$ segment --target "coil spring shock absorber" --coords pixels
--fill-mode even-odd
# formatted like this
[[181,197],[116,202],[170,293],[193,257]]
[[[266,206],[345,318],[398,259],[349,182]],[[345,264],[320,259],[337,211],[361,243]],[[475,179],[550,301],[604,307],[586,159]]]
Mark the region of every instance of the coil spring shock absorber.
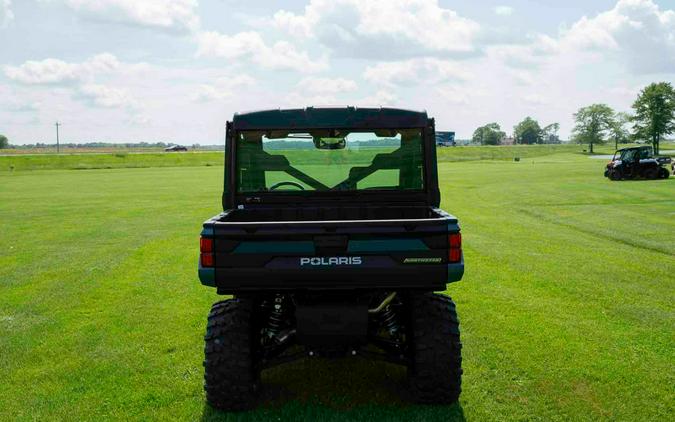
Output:
[[273,303],[268,320],[267,334],[271,338],[278,336],[284,324],[284,315],[285,311],[284,304],[284,297],[281,295],[276,295],[274,299]]
[[396,314],[389,304],[383,310],[381,316],[380,315],[382,325],[388,332],[392,336],[397,336],[400,330],[400,327],[398,323],[398,319]]

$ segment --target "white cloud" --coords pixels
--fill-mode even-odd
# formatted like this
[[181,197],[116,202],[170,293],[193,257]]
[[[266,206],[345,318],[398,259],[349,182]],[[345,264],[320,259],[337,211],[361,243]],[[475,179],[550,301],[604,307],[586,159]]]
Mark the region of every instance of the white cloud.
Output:
[[0,96],[3,100],[0,104],[0,111],[19,112],[17,113],[26,112],[33,112],[38,110],[40,103],[31,98],[21,94],[25,93],[18,92],[15,88],[5,85],[0,84]]
[[338,56],[370,58],[377,58],[385,60],[434,54],[458,54],[463,55],[475,53],[475,43],[480,27],[477,22],[460,16],[452,10],[440,7],[437,0],[311,0],[301,15],[283,10],[276,12],[273,17],[273,25],[296,36],[304,36],[318,39],[324,45],[335,51]]
[[527,104],[537,106],[548,105],[549,101],[542,95],[538,93],[530,93],[521,96],[522,101]]
[[561,47],[569,51],[587,52],[602,56],[609,56],[622,61],[635,73],[663,73],[675,71],[675,10],[662,10],[651,0],[619,0],[615,7],[592,18],[584,16],[562,35]]
[[129,124],[136,126],[145,126],[149,125],[152,121],[152,120],[149,116],[141,114],[132,114],[129,118],[128,120]]
[[460,105],[469,106],[472,98],[476,99],[476,92],[468,92],[476,88],[468,88],[463,86],[449,85],[441,85],[436,88],[435,91],[438,94],[446,101],[454,105]]
[[222,77],[213,84],[201,84],[195,87],[190,97],[193,101],[198,103],[216,101],[232,96],[234,89],[242,87],[249,87],[255,85],[255,80],[248,75],[239,75],[231,77]]
[[529,43],[521,45],[499,45],[488,47],[486,50],[488,56],[494,58],[512,68],[530,69],[549,59],[560,52],[559,40],[543,34],[537,34],[529,37],[530,39]]
[[[284,30],[290,34],[297,37],[311,37],[313,33],[311,26],[309,24],[309,19],[314,19],[316,17],[308,18],[304,15],[295,15],[294,13],[283,10],[279,10],[273,15],[272,22],[276,27]],[[314,13],[310,12],[308,13],[312,14]]]
[[78,95],[92,105],[105,108],[116,108],[133,109],[138,108],[139,104],[125,89],[114,88],[99,84],[86,84],[79,88]]
[[282,106],[291,108],[311,106],[327,106],[339,104],[351,104],[348,95],[356,91],[358,87],[355,81],[348,79],[340,78],[306,77],[299,81],[290,92],[281,96],[280,101]]
[[242,32],[232,35],[228,35],[213,31],[208,31],[197,34],[198,52],[197,57],[220,57],[232,60],[250,60],[264,68],[276,70],[293,70],[304,73],[310,73],[320,71],[327,68],[326,58],[314,59],[310,58],[307,52],[297,50],[295,46],[285,41],[278,41],[269,47],[258,32],[250,31]]
[[343,78],[323,78],[311,77],[302,79],[296,86],[296,89],[311,94],[337,94],[356,91],[358,87],[356,82],[352,80]]
[[114,55],[108,53],[104,53],[95,56],[81,63],[68,63],[58,59],[50,58],[40,61],[28,61],[19,66],[6,66],[4,70],[6,75],[9,79],[19,83],[31,85],[38,84],[65,84],[82,81],[88,79],[97,74],[112,72],[120,67],[120,63]]
[[364,71],[363,76],[365,80],[376,84],[388,86],[401,85],[434,84],[449,80],[466,80],[471,78],[470,74],[465,70],[463,66],[455,62],[433,58],[422,58],[395,62],[381,62],[373,66],[368,66]]
[[194,88],[194,91],[191,96],[191,100],[195,102],[208,102],[220,100],[227,97],[231,95],[231,92],[219,89],[212,85],[205,84],[201,84]]
[[498,6],[493,9],[495,14],[502,16],[509,16],[513,14],[514,10],[512,7],[501,5],[502,6]]
[[385,89],[380,89],[373,94],[362,98],[356,101],[354,104],[361,107],[368,106],[392,106],[396,105],[399,101],[398,97],[393,93]]
[[11,100],[5,105],[5,109],[9,111],[18,112],[34,112],[39,109],[40,103],[38,102],[30,102],[18,100],[14,99],[16,100]]
[[513,79],[516,84],[522,86],[531,86],[536,84],[536,80],[533,70],[524,68],[522,69],[508,69],[508,73]]
[[[280,103],[283,107],[292,108],[302,108],[310,106],[319,107],[332,106],[338,104],[339,100],[334,95],[326,94],[307,95],[302,92],[292,92],[292,93],[283,95],[280,99]],[[264,108],[270,108],[268,106]]]
[[14,15],[11,9],[11,0],[0,0],[0,28],[7,26],[14,18]]
[[574,61],[580,66],[585,63],[601,63],[616,62],[626,65],[632,74],[669,73],[675,72],[675,10],[662,10],[651,0],[619,0],[614,7],[591,18],[584,16],[567,29],[563,29],[557,37],[541,34],[529,35],[529,42],[522,44],[491,45],[485,51],[489,57],[493,58],[509,67],[530,70],[541,65]]
[[357,97],[351,96],[339,95],[344,93],[334,92],[315,93],[304,91],[297,91],[284,95],[280,99],[280,104],[285,107],[296,108],[300,108],[308,106],[343,106],[347,104],[359,107],[376,106],[394,106],[398,101],[398,97],[390,91],[385,89],[381,89],[370,95]]
[[103,21],[127,24],[179,32],[194,31],[199,27],[199,18],[197,14],[198,0],[40,0],[44,2],[60,1],[72,9],[80,13],[85,17]]
[[[120,62],[113,54],[103,53],[92,57],[80,63],[70,63],[57,59],[51,58],[40,61],[28,61],[18,66],[6,66],[4,70],[6,75],[9,79],[22,85],[26,91],[45,94],[44,85],[55,86],[60,93],[70,94],[73,98],[93,107],[123,109],[129,111],[139,109],[140,103],[123,88],[116,88],[97,82],[100,78],[121,80],[123,84],[126,77],[140,73],[137,71],[147,69],[148,65],[144,63],[132,64]],[[26,104],[19,104],[25,108]],[[34,111],[29,108],[25,111]]]

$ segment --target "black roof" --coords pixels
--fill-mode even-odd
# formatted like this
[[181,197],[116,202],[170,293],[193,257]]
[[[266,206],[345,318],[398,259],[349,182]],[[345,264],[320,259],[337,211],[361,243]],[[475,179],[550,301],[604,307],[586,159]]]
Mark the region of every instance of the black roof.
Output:
[[629,150],[638,149],[642,149],[647,148],[651,149],[653,147],[648,145],[644,145],[642,146],[636,146],[623,148],[616,150],[619,151]]
[[369,128],[373,129],[426,127],[428,118],[426,112],[394,108],[368,108],[346,107],[309,107],[302,109],[282,109],[255,111],[235,114],[233,120],[234,128],[239,130],[256,129],[284,129],[289,128],[308,129],[331,128]]

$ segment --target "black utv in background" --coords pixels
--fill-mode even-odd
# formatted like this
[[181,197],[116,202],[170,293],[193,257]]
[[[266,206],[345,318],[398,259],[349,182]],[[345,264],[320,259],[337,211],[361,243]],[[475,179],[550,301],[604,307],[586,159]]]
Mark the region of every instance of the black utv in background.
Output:
[[611,161],[607,164],[604,175],[611,180],[636,179],[640,178],[647,179],[651,179],[668,178],[670,174],[667,165],[672,162],[670,157],[655,157],[651,146],[641,146],[621,149],[616,151]]
[[459,323],[453,300],[435,291],[444,291],[447,284],[461,280],[464,268],[458,219],[439,208],[440,198],[437,173],[434,122],[423,112],[386,108],[361,109],[349,107],[262,111],[236,115],[227,125],[223,212],[203,223],[200,246],[199,278],[203,284],[217,289],[218,294],[234,296],[214,304],[209,315],[205,340],[205,386],[207,401],[216,408],[236,410],[254,407],[262,369],[304,357],[362,356],[390,361],[407,367],[409,386],[416,400],[423,403],[451,403],[460,396],[462,368]]

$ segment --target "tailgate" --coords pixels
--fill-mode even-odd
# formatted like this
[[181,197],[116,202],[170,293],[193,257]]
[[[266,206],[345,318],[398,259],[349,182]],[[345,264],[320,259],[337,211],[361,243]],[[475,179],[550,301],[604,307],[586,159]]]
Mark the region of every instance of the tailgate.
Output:
[[298,289],[350,289],[411,288],[444,290],[447,283],[461,279],[464,262],[448,263],[448,234],[459,232],[457,219],[443,212],[441,218],[402,220],[311,221],[272,223],[235,223],[210,220],[205,223],[202,236],[213,238],[213,268],[200,268],[200,278],[204,284],[217,287],[220,293],[233,293],[239,291],[267,289],[275,290]]

